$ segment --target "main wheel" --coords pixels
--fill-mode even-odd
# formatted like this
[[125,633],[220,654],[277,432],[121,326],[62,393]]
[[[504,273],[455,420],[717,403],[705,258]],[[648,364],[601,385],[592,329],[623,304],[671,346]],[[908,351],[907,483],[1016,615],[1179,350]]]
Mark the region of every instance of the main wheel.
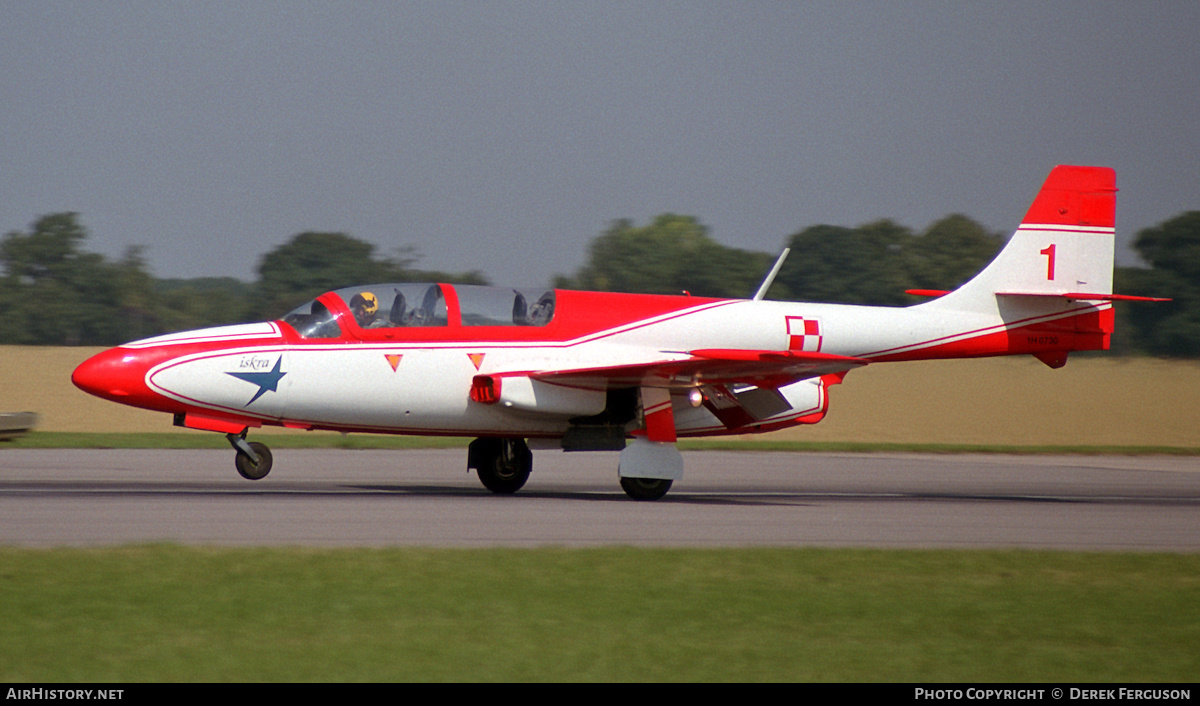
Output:
[[255,463],[249,455],[238,451],[235,458],[235,465],[239,474],[247,480],[259,480],[267,476],[273,466],[273,458],[269,449],[265,444],[258,442],[249,442],[248,444],[259,457],[259,461]]
[[479,438],[471,443],[469,449],[469,467],[475,468],[482,484],[490,491],[500,494],[511,494],[517,492],[527,481],[532,469],[532,455],[524,439]]
[[646,500],[650,501],[657,500],[665,496],[672,486],[673,481],[668,479],[659,479],[620,477],[620,485],[628,496],[636,500]]

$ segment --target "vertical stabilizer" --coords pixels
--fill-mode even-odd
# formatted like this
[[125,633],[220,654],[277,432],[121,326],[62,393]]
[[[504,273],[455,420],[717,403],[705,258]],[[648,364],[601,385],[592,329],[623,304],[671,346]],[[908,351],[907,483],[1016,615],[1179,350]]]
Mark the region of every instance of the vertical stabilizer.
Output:
[[958,357],[1030,353],[1052,367],[1062,367],[1070,350],[1107,350],[1113,328],[1112,293],[1115,211],[1115,172],[1108,167],[1057,166],[1051,171],[1015,233],[994,260],[982,272],[956,290],[916,308],[939,319],[960,319],[969,332],[966,336],[950,336],[922,352],[929,357]]
[[1115,172],[1110,168],[1061,165],[1053,168],[1017,230],[996,258],[976,277],[935,303],[965,309],[994,308],[996,296],[1062,297],[1072,293],[1111,295],[1114,253],[1115,197]]

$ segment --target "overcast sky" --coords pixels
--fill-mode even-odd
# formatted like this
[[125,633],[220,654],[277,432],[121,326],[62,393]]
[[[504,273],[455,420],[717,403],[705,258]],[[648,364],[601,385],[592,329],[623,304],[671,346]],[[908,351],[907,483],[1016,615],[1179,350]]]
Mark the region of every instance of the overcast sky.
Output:
[[26,230],[39,214],[76,210],[91,233],[86,248],[117,259],[128,245],[145,245],[152,274],[159,277],[233,276],[252,281],[261,255],[304,230],[340,231],[376,244],[382,256],[413,244],[428,268],[483,271],[498,284],[541,285],[584,264],[588,242],[621,217],[643,224],[663,211],[695,215],[723,245],[776,253],[790,234],[817,223],[855,225],[886,216],[919,231],[946,213],[963,212],[992,230],[1012,232],[1047,172],[1058,163],[1105,165],[1117,169],[1119,240],[1200,204],[1200,2],[762,2],[268,2],[0,1],[0,232]]

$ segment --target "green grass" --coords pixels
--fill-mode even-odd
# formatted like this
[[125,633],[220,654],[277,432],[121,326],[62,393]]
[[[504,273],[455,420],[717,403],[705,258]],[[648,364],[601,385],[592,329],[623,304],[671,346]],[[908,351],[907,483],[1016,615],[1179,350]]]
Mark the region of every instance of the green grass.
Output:
[[[750,440],[733,439],[680,440],[679,445],[682,450],[716,450],[806,452],[979,453],[1128,455],[1200,455],[1200,447],[1070,445],[1050,446],[1017,445],[923,444]],[[35,432],[0,442],[0,448],[163,448],[171,449],[228,448],[229,444],[221,434],[202,432],[110,433]],[[471,439],[458,437],[426,437],[391,435],[351,434],[346,435],[327,432],[297,432],[293,433],[250,434],[256,439],[278,448],[410,449],[415,448],[465,448]]]
[[422,681],[505,680],[666,681],[1192,681],[1200,671],[1200,556],[1187,554],[771,549],[228,549],[145,546],[114,549],[0,550],[0,682],[132,681]]

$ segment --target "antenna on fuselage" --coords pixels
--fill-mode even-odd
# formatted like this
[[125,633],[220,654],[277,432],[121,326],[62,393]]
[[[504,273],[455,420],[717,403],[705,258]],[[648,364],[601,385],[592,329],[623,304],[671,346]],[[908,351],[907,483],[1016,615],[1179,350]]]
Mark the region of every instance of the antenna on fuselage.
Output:
[[785,247],[778,258],[774,265],[753,297],[754,301],[762,300],[770,287],[783,264],[783,263],[790,251],[790,248]]

